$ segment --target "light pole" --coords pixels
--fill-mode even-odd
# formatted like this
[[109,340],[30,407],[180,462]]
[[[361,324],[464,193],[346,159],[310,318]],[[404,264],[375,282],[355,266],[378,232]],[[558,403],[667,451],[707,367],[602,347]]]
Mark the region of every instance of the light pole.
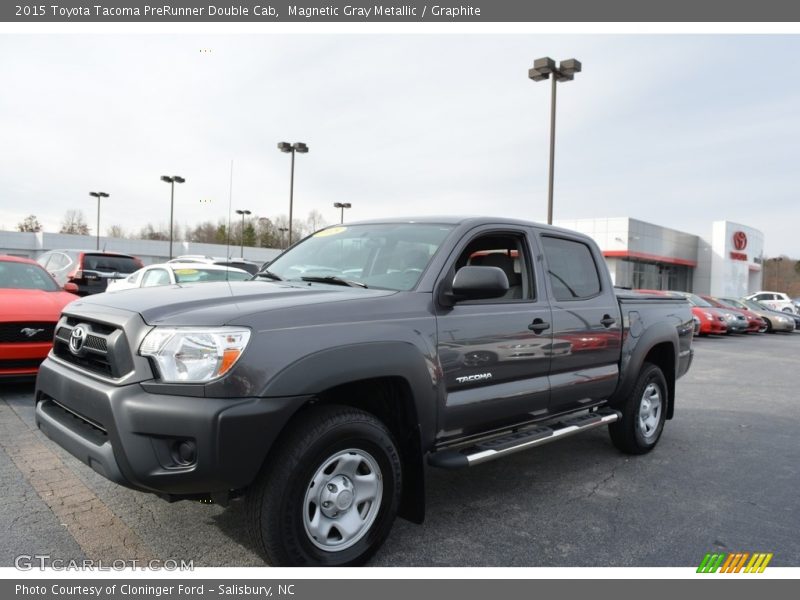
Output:
[[777,257],[772,260],[775,266],[775,285],[773,290],[777,291],[779,284],[779,275],[780,265],[783,260],[783,257]]
[[581,72],[583,66],[577,59],[569,59],[561,61],[557,69],[554,60],[548,57],[535,59],[533,67],[528,72],[529,78],[537,82],[551,78],[552,82],[551,89],[550,140],[548,192],[548,210],[547,223],[552,225],[553,213],[553,190],[556,112],[556,82],[572,81],[575,73]]
[[279,227],[278,229],[281,234],[281,249],[284,249],[285,245],[284,240],[284,236],[285,232],[290,231],[290,229],[286,227]]
[[295,153],[307,153],[309,149],[305,143],[297,142],[293,144],[289,144],[288,142],[280,142],[278,145],[278,149],[282,152],[287,153],[291,153],[290,195],[288,234],[288,245],[291,246],[292,240],[293,210],[293,189],[294,175]]
[[174,207],[174,183],[184,183],[185,179],[179,176],[161,176],[161,180],[170,184],[171,186],[170,222],[169,253],[169,259],[173,259],[173,229]]
[[103,192],[89,192],[89,195],[97,198],[97,219],[96,242],[96,250],[100,250],[100,202],[101,198],[106,198],[110,196],[110,194]]
[[250,215],[251,211],[245,209],[243,210],[238,209],[234,212],[242,216],[242,222],[240,236],[241,234],[241,258],[244,258],[244,226],[245,216]]
[[350,203],[345,203],[335,202],[333,207],[341,209],[340,225],[342,222],[343,224],[343,217],[344,209],[348,209],[352,208],[352,204]]

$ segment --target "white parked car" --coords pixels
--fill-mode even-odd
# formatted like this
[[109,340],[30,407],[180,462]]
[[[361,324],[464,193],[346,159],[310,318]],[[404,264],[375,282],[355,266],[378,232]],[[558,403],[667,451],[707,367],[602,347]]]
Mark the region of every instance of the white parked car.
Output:
[[241,281],[250,279],[253,275],[241,269],[211,264],[195,263],[164,263],[147,266],[136,271],[126,278],[117,280],[109,283],[107,290],[109,292],[142,287],[148,287],[178,284],[227,281]]
[[744,299],[756,301],[774,310],[790,313],[796,313],[797,309],[791,298],[787,294],[778,292],[768,291],[760,291],[756,293],[748,296]]
[[254,275],[260,268],[259,264],[249,260],[241,258],[232,258],[216,257],[201,255],[182,255],[168,261],[168,263],[193,263],[212,264],[236,268],[244,270]]

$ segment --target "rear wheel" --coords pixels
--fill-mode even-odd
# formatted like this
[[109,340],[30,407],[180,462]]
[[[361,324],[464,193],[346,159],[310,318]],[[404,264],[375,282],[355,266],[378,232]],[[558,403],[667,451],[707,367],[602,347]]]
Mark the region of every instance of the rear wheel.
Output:
[[652,450],[656,445],[662,433],[666,417],[667,389],[666,380],[660,368],[650,363],[645,363],[642,368],[632,391],[622,408],[622,418],[609,426],[609,431],[612,442],[619,450],[629,454],[643,454]]
[[371,557],[388,535],[397,512],[401,491],[401,462],[394,440],[382,422],[366,412],[343,406],[323,406],[306,411],[279,443],[279,447],[256,482],[247,498],[249,519],[256,542],[273,566],[355,566],[363,563]]
[[772,325],[772,323],[769,319],[765,319],[766,325],[766,332],[769,333],[774,333],[774,329]]

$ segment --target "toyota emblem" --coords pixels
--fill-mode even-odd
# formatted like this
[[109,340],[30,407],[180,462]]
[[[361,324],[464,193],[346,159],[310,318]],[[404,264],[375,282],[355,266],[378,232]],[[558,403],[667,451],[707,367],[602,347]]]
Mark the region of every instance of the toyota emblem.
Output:
[[69,340],[69,347],[71,352],[76,355],[80,353],[84,345],[86,339],[87,333],[86,329],[83,326],[79,325],[72,330]]
[[747,245],[747,238],[746,234],[742,231],[736,231],[733,235],[733,244],[736,250],[741,251],[745,249]]

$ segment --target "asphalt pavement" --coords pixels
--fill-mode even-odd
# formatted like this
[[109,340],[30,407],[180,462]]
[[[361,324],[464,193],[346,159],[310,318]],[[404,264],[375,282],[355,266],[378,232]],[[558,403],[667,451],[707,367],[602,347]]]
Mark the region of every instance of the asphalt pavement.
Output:
[[[384,566],[696,566],[707,551],[773,552],[772,566],[800,566],[800,409],[797,390],[800,385],[800,332],[787,334],[715,337],[695,340],[696,358],[688,375],[678,382],[675,418],[668,422],[658,447],[650,454],[632,458],[617,452],[601,429],[467,470],[453,471],[430,470],[427,477],[427,519],[421,527],[398,519],[388,540],[370,564]],[[229,508],[190,502],[172,503],[112,484],[44,438],[33,425],[33,385],[0,384],[0,484],[5,502],[0,505],[0,566],[13,566],[16,555],[43,553],[66,560],[138,556],[193,561],[195,566],[260,566],[265,563],[249,543],[243,506],[236,502]]]

